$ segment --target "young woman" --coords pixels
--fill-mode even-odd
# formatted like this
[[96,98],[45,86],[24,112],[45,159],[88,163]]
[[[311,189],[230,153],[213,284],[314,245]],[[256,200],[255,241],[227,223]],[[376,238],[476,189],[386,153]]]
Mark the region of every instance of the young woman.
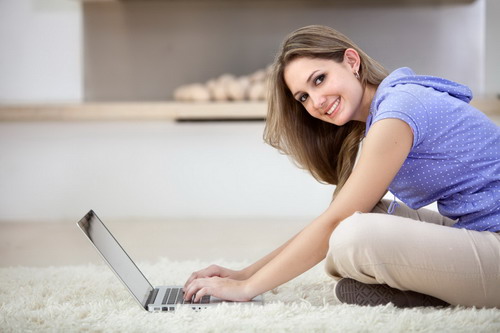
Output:
[[[272,78],[267,122],[264,135],[266,142],[288,155],[321,182],[337,185],[332,202],[323,213],[289,241],[262,259],[242,270],[236,271],[214,265],[192,274],[184,286],[186,300],[194,296],[196,301],[207,294],[234,301],[245,301],[284,283],[313,267],[325,258],[327,272],[338,281],[335,292],[341,302],[364,305],[393,304],[403,307],[447,304],[482,307],[500,307],[500,129],[479,111],[468,104],[472,97],[471,91],[465,86],[440,78],[416,75],[409,68],[401,68],[388,75],[382,66],[372,59],[345,36],[330,28],[322,26],[309,26],[297,30],[287,37],[275,62]],[[388,190],[404,203],[400,205],[382,199]],[[420,208],[437,201],[439,212]]]

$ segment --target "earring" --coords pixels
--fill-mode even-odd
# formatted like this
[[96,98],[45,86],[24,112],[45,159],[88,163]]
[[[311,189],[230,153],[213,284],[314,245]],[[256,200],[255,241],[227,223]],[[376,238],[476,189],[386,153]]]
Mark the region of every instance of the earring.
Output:
[[354,74],[357,80],[358,79],[359,81],[360,78],[360,76],[357,70]]

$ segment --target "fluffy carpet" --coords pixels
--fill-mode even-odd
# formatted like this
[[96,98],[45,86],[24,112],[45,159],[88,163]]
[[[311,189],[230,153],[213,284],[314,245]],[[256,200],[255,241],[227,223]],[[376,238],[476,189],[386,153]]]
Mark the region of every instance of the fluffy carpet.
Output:
[[[390,305],[370,308],[338,304],[332,293],[334,283],[326,275],[320,265],[298,278],[265,295],[266,305],[249,307],[222,305],[218,307],[197,312],[187,309],[182,309],[174,313],[148,313],[139,307],[110,270],[105,266],[81,266],[36,268],[16,267],[0,269],[0,332],[48,331],[67,332],[81,331],[98,332],[324,332],[500,332],[500,310],[492,309],[450,308],[444,309],[420,308],[400,310]],[[181,284],[192,271],[208,264],[196,261],[184,262],[174,262],[164,259],[154,263],[139,263],[140,267],[153,285]],[[244,263],[218,262],[229,267],[241,267]]]

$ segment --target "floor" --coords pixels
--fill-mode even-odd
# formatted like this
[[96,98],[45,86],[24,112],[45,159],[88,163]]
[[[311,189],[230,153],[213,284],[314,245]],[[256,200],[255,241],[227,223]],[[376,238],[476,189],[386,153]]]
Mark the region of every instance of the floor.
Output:
[[[133,260],[153,262],[162,256],[174,260],[186,260],[199,259],[205,261],[216,261],[221,258],[230,261],[255,261],[275,249],[303,228],[307,221],[273,220],[224,220],[210,221],[194,220],[123,222],[105,222],[115,237]],[[74,222],[69,223],[0,223],[0,267],[13,266],[30,266],[41,267],[46,266],[77,265],[91,263],[102,263],[102,259]]]

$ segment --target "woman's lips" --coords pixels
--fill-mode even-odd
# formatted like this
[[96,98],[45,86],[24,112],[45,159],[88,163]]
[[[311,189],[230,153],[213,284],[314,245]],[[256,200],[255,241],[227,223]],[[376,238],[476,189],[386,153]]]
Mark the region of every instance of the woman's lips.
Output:
[[333,117],[338,109],[340,104],[340,96],[331,106],[327,112],[326,113],[327,116],[329,117]]

